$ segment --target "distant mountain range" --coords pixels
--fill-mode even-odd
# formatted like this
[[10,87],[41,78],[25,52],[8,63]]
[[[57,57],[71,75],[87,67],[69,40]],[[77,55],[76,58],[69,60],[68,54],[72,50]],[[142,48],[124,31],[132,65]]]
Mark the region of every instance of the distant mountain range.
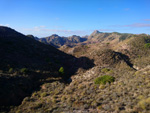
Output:
[[47,37],[41,38],[36,37],[32,35],[27,35],[27,37],[29,37],[33,39],[37,40],[43,43],[54,46],[54,47],[59,48],[64,45],[66,45],[70,47],[72,47],[78,44],[79,43],[86,41],[88,36],[82,37],[74,35],[69,37],[62,37],[56,34],[54,34],[52,35]]
[[85,44],[100,42],[107,39],[109,42],[109,40],[113,40],[117,38],[119,38],[120,42],[122,40],[124,40],[132,36],[133,36],[133,34],[123,33],[114,32],[112,33],[104,33],[97,30],[96,30],[92,33],[90,33],[92,34],[88,36],[84,36],[82,37],[74,35],[69,37],[62,37],[56,34],[54,34],[50,36],[41,38],[35,37],[32,35],[26,35],[31,38],[39,41],[43,43],[51,45],[57,48],[59,48],[65,45],[65,46],[72,47],[73,47],[80,44],[81,45],[87,45]]
[[40,38],[39,41],[45,43],[45,44],[49,44],[57,48],[58,48],[64,45],[73,46],[74,46],[78,43],[79,43],[83,42],[87,40],[87,38],[82,37],[74,35],[69,37],[63,37],[56,35],[58,34],[54,34],[48,37]]

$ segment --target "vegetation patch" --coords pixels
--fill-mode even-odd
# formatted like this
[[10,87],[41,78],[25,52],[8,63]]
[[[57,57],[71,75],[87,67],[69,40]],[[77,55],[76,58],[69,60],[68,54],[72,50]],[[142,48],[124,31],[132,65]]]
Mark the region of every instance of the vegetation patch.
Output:
[[65,73],[64,68],[62,67],[60,67],[59,71],[59,75],[63,76]]
[[150,48],[150,43],[147,43],[143,46],[146,48]]
[[108,75],[104,75],[104,76],[99,77],[94,80],[95,84],[100,84],[105,85],[103,84],[114,82],[115,80],[116,79],[112,76]]
[[13,67],[12,69],[11,67],[8,72],[11,73],[14,71]]

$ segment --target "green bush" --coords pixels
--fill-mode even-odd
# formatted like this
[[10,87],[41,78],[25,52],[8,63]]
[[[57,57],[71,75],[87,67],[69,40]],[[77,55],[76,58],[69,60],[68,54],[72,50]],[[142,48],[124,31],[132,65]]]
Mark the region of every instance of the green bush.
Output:
[[8,72],[11,73],[14,71],[13,68],[10,68]]
[[109,83],[114,82],[115,78],[113,76],[105,75],[100,77],[99,77],[94,80],[95,84],[102,84],[103,85],[107,83],[108,82]]
[[61,75],[61,76],[65,74],[64,68],[62,67],[60,67],[59,71],[59,75]]
[[28,69],[26,68],[22,68],[20,71],[20,72],[25,74],[28,73]]
[[147,43],[143,46],[146,48],[150,48],[150,43]]

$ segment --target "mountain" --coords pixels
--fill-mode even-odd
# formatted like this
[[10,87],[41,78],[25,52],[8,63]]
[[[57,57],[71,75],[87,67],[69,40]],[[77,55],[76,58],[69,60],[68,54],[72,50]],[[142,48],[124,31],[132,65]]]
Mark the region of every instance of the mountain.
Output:
[[87,49],[86,48],[91,51],[93,51],[92,48],[96,50],[100,49],[98,48],[102,48],[102,49],[107,47],[111,48],[111,47],[115,48],[116,46],[117,45],[118,45],[125,40],[132,38],[132,37],[136,35],[132,34],[126,33],[120,33],[116,32],[108,33],[98,32],[100,31],[96,30],[92,33],[90,34],[92,35],[86,36],[86,39],[88,40],[79,43],[74,46],[75,47],[66,46],[62,46],[60,49],[60,50],[73,55],[77,55],[78,57],[78,53],[81,54],[80,52],[83,50],[83,54],[85,50],[83,49]]
[[[39,78],[41,79],[44,77],[42,73],[43,73],[48,70],[49,76],[50,77],[57,77],[59,76],[57,74],[53,75],[51,74],[58,71],[58,70],[61,66],[65,68],[66,64],[66,59],[72,59],[73,57],[66,54],[49,45],[46,45],[37,41],[34,39],[26,36],[10,28],[6,27],[0,26],[0,101],[0,110],[2,109],[1,106],[5,106],[16,105],[20,104],[23,98],[30,94],[36,87],[37,90],[39,83]],[[38,72],[40,73],[35,73]]]
[[[149,90],[150,84],[149,73],[150,65],[149,67],[150,55],[150,36],[145,35],[143,34],[139,35],[127,34],[121,34],[116,32],[114,33],[100,33],[98,38],[95,34],[91,40],[91,43],[85,43],[88,41],[84,41],[85,45],[78,45],[71,48],[68,46],[64,45],[64,51],[73,55],[80,58],[81,56],[91,59],[95,64],[91,69],[85,70],[80,69],[71,77],[72,81],[69,85],[65,85],[57,81],[52,83],[46,83],[41,86],[41,89],[33,93],[30,97],[26,97],[23,101],[22,104],[12,110],[11,112],[19,111],[24,113],[29,112],[50,112],[54,113],[59,112],[82,112],[89,113],[87,112],[97,113],[102,112],[107,113],[112,112],[116,113],[123,112],[136,112],[134,113],[143,112],[150,112],[149,105],[150,107],[149,98]],[[83,60],[82,64],[91,65],[91,64]]]
[[120,41],[124,40],[132,36],[134,34],[122,33],[113,32],[111,33],[103,33],[96,30],[96,31],[93,32],[88,38],[89,41],[92,42],[90,41],[98,42],[107,41],[111,41],[116,39]]
[[94,31],[93,32],[91,35],[96,35],[101,33],[103,33],[97,30],[96,30]]
[[80,43],[86,41],[87,39],[82,37],[82,38],[79,36],[74,35],[69,37],[68,38],[68,44],[71,43]]
[[94,36],[100,34],[101,33],[103,33],[97,30],[95,30],[95,32],[94,30],[92,34],[91,32],[91,35],[87,38],[90,39],[94,37]]
[[[0,69],[8,70],[10,68],[22,68],[27,67],[33,69],[37,69],[47,68],[48,63],[45,59],[49,59],[49,62],[54,63],[54,59],[57,59],[58,55],[61,56],[65,55],[64,53],[60,51],[49,45],[46,45],[38,41],[34,40],[36,38],[31,38],[19,33],[14,30],[10,28],[4,27],[0,27],[0,59],[1,63],[0,65]],[[41,66],[44,65],[45,67]]]
[[38,39],[40,40],[38,41],[42,42],[46,44],[49,44],[57,48],[58,48],[64,45],[73,46],[74,46],[78,43],[83,42],[87,40],[87,38],[82,38],[79,36],[74,35],[69,37],[61,37],[55,34],[52,35],[48,37]]
[[[70,82],[71,81],[70,76],[74,74],[80,68],[85,69],[85,70],[90,68],[90,67],[94,65],[90,59],[84,57],[78,58],[75,57],[71,55],[69,55],[61,51],[50,45],[45,44],[35,40],[34,36],[30,35],[31,36],[26,36],[10,28],[6,27],[0,26],[0,101],[0,112],[9,110],[9,106],[19,105],[26,96],[30,96],[31,95],[33,91],[39,90],[42,84],[46,83],[50,83],[54,81],[58,81],[63,83],[65,84]],[[84,61],[88,61],[90,65],[86,65],[86,63],[80,63]],[[59,69],[63,69],[61,70],[59,72]]]
[[[74,46],[64,45],[59,48],[59,50],[48,44],[42,43],[34,39],[34,36],[28,37],[10,28],[0,27],[0,63],[1,61],[0,68],[0,112],[19,113],[30,113],[34,112],[47,113],[56,113],[65,112],[74,113],[78,112],[93,113],[98,113],[102,112],[107,113],[111,112],[114,113],[136,113],[143,112],[150,113],[150,97],[149,93],[150,83],[150,64],[149,66],[150,58],[150,35],[142,34],[137,35],[133,34],[115,32],[111,33],[101,33],[97,31],[89,36],[93,36],[92,38],[88,38],[86,41],[79,43],[80,37],[76,36],[68,37],[67,40],[71,40],[71,42],[76,43]],[[60,38],[56,34],[53,38]]]
[[45,44],[49,44],[57,48],[61,48],[59,49],[64,50],[63,48],[66,48],[66,46],[70,47],[74,47],[80,45],[85,45],[99,43],[104,42],[102,43],[106,43],[111,42],[116,43],[114,42],[119,43],[117,42],[122,41],[133,36],[133,34],[123,33],[111,32],[113,33],[104,33],[97,30],[96,30],[88,36],[87,35],[82,37],[74,35],[69,37],[62,37],[55,34],[52,35],[48,37],[38,39],[40,40],[38,41],[45,43]]

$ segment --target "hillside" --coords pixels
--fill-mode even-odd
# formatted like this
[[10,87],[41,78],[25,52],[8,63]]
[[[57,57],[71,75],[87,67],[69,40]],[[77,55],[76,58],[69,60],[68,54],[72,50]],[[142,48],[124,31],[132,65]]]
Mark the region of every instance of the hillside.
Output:
[[[2,53],[0,57],[2,63],[0,77],[0,88],[2,89],[0,93],[1,107],[1,111],[13,113],[15,112],[20,113],[44,112],[45,113],[58,113],[62,112],[75,113],[81,112],[90,113],[110,113],[108,112],[117,113],[136,113],[143,112],[147,113],[150,112],[150,95],[149,90],[150,86],[149,71],[150,67],[149,63],[150,59],[150,36],[143,34],[138,35],[132,34],[112,32],[114,33],[103,33],[95,30],[88,38],[89,39],[74,46],[64,45],[59,48],[59,50],[47,44],[41,43],[37,41],[31,36],[27,37],[9,28],[2,27],[0,40],[1,44],[0,52]],[[30,70],[27,71],[20,71],[24,67]],[[74,37],[69,39],[76,44]],[[30,56],[27,55],[34,55],[34,59]],[[22,59],[18,63],[18,59]],[[14,70],[14,73],[11,68],[11,66]],[[10,31],[8,32],[3,33],[5,31]],[[49,59],[43,60],[48,57]]]
[[[70,76],[75,73],[78,69],[79,68],[87,69],[91,67],[92,65],[92,61],[91,61],[87,58],[83,57],[81,58],[77,58],[60,51],[52,46],[41,43],[37,41],[31,37],[28,37],[10,28],[6,27],[0,26],[0,90],[0,111],[7,110],[7,107],[20,104],[24,97],[28,96],[34,91],[39,89],[41,84],[48,82],[58,81],[66,83],[70,81]],[[60,67],[63,67],[65,71],[65,75],[60,75],[59,72]],[[91,66],[87,66],[84,64],[79,64],[84,60],[88,62],[90,62]]]
[[[46,68],[44,69],[48,68],[49,62],[50,62],[55,65],[55,59],[59,60],[59,62],[64,61],[64,58],[58,58],[58,56],[69,56],[64,53],[59,51],[53,47],[52,46],[43,44],[37,41],[17,32],[16,31],[9,28],[4,27],[0,27],[0,54],[0,59],[1,63],[0,65],[0,69],[8,70],[10,68],[18,69],[26,67],[36,70],[44,68]],[[43,66],[44,64],[44,67]]]
[[[96,30],[92,33],[90,33],[92,34],[88,36],[87,40],[81,43],[79,43],[74,47],[64,46],[60,47],[60,51],[61,50],[67,53],[74,55],[78,55],[78,50],[80,55],[81,54],[85,53],[84,52],[92,54],[92,50],[94,52],[95,50],[99,50],[100,47],[101,49],[108,48],[112,48],[114,49],[115,47],[119,48],[115,45],[118,45],[125,40],[130,38],[134,36],[134,34],[122,33],[113,32],[111,33],[104,33],[97,30]],[[84,49],[82,53],[81,53],[82,49]],[[88,50],[88,52],[85,51]]]
[[[150,51],[149,47],[149,43],[150,37],[146,35],[135,35],[131,37],[123,40],[115,42],[115,46],[111,41],[109,46],[102,43],[97,43],[94,47],[94,44],[84,45],[80,45],[75,48],[79,51],[74,51],[74,55],[79,57],[84,56],[94,60],[94,67],[85,71],[80,70],[71,77],[72,81],[68,86],[63,85],[59,82],[55,83],[51,83],[43,84],[41,90],[33,93],[31,97],[25,98],[20,106],[11,111],[12,112],[16,111],[25,113],[26,112],[54,112],[52,113],[61,112],[74,112],[97,113],[102,112],[106,113],[111,112],[115,113],[118,112],[130,112],[128,113],[148,112],[150,111],[149,107],[150,105],[149,98],[150,100],[149,89],[150,85],[149,72],[149,63],[145,64],[146,62],[142,65],[143,67],[137,69],[136,65],[145,59],[148,60]],[[109,82],[97,84],[95,81],[100,77],[107,76],[115,77],[113,82]]]

